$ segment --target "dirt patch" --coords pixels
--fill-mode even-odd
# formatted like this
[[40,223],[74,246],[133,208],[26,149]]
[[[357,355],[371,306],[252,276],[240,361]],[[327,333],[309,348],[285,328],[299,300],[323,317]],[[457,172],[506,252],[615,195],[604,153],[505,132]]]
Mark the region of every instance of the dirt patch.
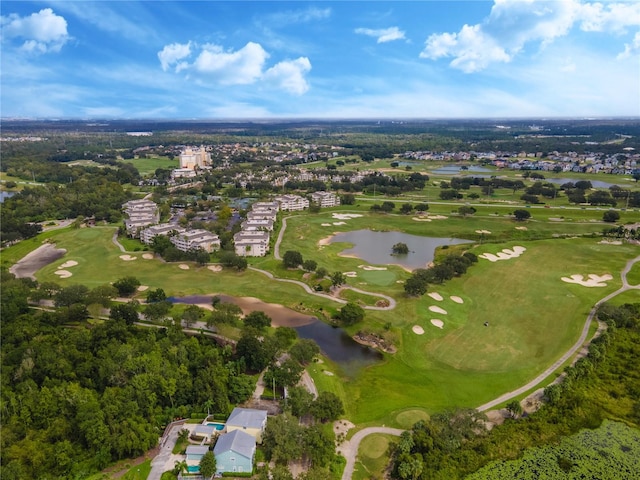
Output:
[[381,350],[387,353],[396,353],[397,349],[396,347],[383,338],[377,335],[371,333],[363,332],[359,332],[352,338],[357,342],[363,345],[369,346],[373,348]]
[[66,253],[66,249],[57,249],[55,245],[50,243],[46,243],[25,256],[14,265],[10,267],[9,271],[14,274],[17,278],[29,278],[36,280],[34,274],[42,268],[54,262],[60,258]]

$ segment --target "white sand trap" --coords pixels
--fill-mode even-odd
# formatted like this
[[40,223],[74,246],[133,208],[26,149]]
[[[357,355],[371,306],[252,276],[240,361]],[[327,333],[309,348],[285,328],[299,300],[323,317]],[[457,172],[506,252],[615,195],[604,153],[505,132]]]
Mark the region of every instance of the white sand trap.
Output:
[[353,271],[349,271],[351,272],[344,272],[344,275],[347,277],[353,278],[357,277],[357,272]]
[[387,267],[377,267],[365,265],[359,265],[358,268],[360,268],[366,271],[386,271],[387,269]]
[[563,277],[561,278],[563,282],[578,284],[587,287],[607,287],[606,281],[613,279],[612,275],[608,274],[601,275],[593,274],[589,274],[586,280],[583,275],[579,274],[575,274],[568,277]]
[[442,301],[443,299],[442,295],[436,292],[430,292],[432,293],[428,293],[428,296],[437,301]]
[[333,222],[334,227],[335,226],[346,225],[346,222],[342,221],[338,221],[340,222]]
[[603,240],[597,243],[601,244],[620,245],[622,245],[622,241],[620,240]]
[[437,306],[431,306],[430,305],[429,310],[435,313],[437,313],[445,315],[447,314],[447,311]]
[[347,214],[333,213],[332,216],[334,219],[341,220],[348,220],[350,219],[362,217],[362,215],[360,214]]
[[58,270],[54,272],[57,275],[61,278],[68,278],[72,276],[72,273],[66,270]]
[[504,249],[496,254],[486,253],[477,256],[480,258],[486,259],[492,262],[495,262],[501,260],[507,260],[519,257],[527,249],[521,246],[514,246],[513,249]]
[[220,265],[209,265],[211,266],[206,267],[213,272],[221,272],[223,269],[224,268]]
[[476,230],[475,233],[482,234],[491,234],[491,232],[487,230]]
[[180,269],[185,270],[189,270],[189,265],[185,264],[180,264],[179,267]]
[[64,269],[72,267],[78,265],[78,262],[71,260],[70,260],[60,265],[59,269]]
[[412,331],[416,334],[418,335],[422,335],[424,334],[424,330],[421,326],[415,325],[412,327]]
[[330,223],[322,223],[321,226],[325,227],[329,227],[333,225]]
[[323,373],[328,376],[334,376],[334,373],[330,371],[324,370]]
[[141,285],[136,289],[140,292],[142,292],[148,290],[149,286],[143,285]]
[[431,218],[425,217],[412,217],[412,220],[422,222],[430,222],[432,221]]
[[518,230],[525,231],[529,229],[525,226],[518,226],[514,228]]
[[444,325],[444,323],[442,320],[436,319],[431,319],[430,322],[433,325],[438,328],[442,329]]
[[429,218],[431,219],[438,220],[447,219],[448,217],[447,216],[439,215],[429,215],[428,219]]
[[120,255],[120,257],[119,258],[124,261],[132,261],[137,259],[137,257],[128,255]]
[[144,253],[142,256],[143,259],[145,259],[149,260],[154,258],[154,255],[149,253]]
[[451,296],[450,299],[454,302],[459,304],[463,304],[464,302],[462,298],[458,296]]

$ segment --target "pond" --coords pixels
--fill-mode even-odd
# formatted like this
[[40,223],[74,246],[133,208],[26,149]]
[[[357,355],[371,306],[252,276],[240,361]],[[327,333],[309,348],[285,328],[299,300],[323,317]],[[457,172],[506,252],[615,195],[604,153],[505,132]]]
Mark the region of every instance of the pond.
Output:
[[[549,178],[540,181],[547,182],[559,185],[562,185],[566,183],[575,183],[582,180],[577,179],[565,178]],[[609,188],[614,185],[619,185],[621,184],[610,183],[597,180],[589,180],[594,188]]]
[[[373,349],[359,344],[341,329],[332,327],[312,316],[299,313],[282,305],[267,303],[253,297],[237,297],[221,294],[217,295],[222,302],[233,303],[239,306],[245,314],[255,311],[262,311],[272,318],[272,326],[285,326],[293,328],[297,331],[299,337],[314,340],[318,345],[325,356],[338,364],[347,375],[355,374],[362,367],[373,364],[382,359],[382,355]],[[213,295],[192,295],[194,296],[174,297],[167,298],[173,303],[192,304],[204,304],[211,305]]]
[[[435,249],[440,246],[470,243],[467,239],[427,237],[393,231],[389,232],[378,232],[365,229],[335,234],[330,240],[330,244],[344,242],[354,244],[353,248],[344,249],[339,255],[356,257],[375,265],[387,265],[391,264],[398,265],[410,270],[418,268],[425,268],[434,258]],[[405,255],[394,255],[392,249],[396,243],[405,243],[409,249],[409,253]]]
[[440,167],[436,169],[431,171],[431,173],[436,174],[444,174],[475,173],[477,172],[482,173],[486,173],[493,172],[493,170],[486,168],[478,166],[472,165],[467,167],[467,169],[463,169],[458,165],[447,165],[449,166]]

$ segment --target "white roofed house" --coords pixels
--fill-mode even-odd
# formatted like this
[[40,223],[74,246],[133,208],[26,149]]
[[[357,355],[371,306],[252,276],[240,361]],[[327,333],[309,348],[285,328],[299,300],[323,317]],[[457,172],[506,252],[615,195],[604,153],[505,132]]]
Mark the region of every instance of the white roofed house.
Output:
[[179,233],[170,237],[171,242],[175,245],[177,249],[186,252],[195,249],[200,248],[209,253],[214,251],[220,249],[220,239],[217,235],[203,229],[197,229]]
[[338,206],[340,205],[340,197],[333,192],[318,191],[311,194],[311,201],[316,204],[323,208]]

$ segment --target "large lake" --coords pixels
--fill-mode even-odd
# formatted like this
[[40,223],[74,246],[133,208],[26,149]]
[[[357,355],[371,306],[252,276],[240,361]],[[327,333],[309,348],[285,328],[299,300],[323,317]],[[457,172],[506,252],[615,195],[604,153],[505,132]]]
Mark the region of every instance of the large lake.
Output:
[[431,173],[436,174],[453,174],[479,173],[486,173],[493,172],[493,170],[483,167],[472,165],[465,169],[463,169],[457,165],[447,165],[449,166],[440,167],[431,171]]
[[[438,246],[472,243],[467,239],[427,237],[408,234],[400,232],[378,232],[365,229],[335,234],[331,239],[330,243],[344,242],[354,244],[352,248],[345,249],[340,254],[346,256],[353,256],[375,265],[384,265],[395,264],[411,270],[418,268],[424,268],[433,261],[435,250]],[[406,243],[410,252],[406,255],[394,255],[392,249],[396,243]]]
[[[255,298],[243,297],[235,297],[221,294],[217,296],[224,302],[233,303],[239,306],[245,314],[255,311],[262,311],[272,318],[272,325],[292,327],[296,330],[300,338],[310,339],[316,342],[324,355],[339,365],[346,375],[354,375],[362,367],[376,363],[382,359],[382,355],[374,349],[361,345],[354,340],[340,328],[335,328],[319,320],[315,317],[297,312],[282,305],[267,303]],[[169,299],[172,303],[195,304],[211,304],[213,295],[194,295],[182,297],[170,297]]]
[[[549,178],[540,181],[547,182],[555,184],[562,185],[566,183],[576,183],[581,180],[577,179],[565,178]],[[593,180],[589,179],[589,180],[594,188],[609,188],[614,185],[620,185],[620,184],[604,182],[605,181]],[[624,187],[624,181],[622,185]]]

